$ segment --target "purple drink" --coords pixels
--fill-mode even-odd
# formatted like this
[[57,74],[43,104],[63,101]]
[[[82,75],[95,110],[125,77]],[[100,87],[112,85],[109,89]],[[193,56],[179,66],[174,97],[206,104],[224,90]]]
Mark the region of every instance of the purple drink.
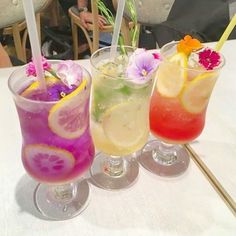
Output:
[[[23,165],[29,175],[41,183],[37,188],[35,196],[35,202],[39,210],[45,215],[53,219],[65,219],[70,218],[78,214],[83,208],[88,199],[89,191],[89,187],[86,181],[82,181],[79,188],[77,179],[89,168],[93,160],[95,150],[90,133],[89,122],[89,103],[91,83],[91,78],[88,72],[80,66],[81,72],[79,83],[68,86],[63,79],[50,75],[46,74],[46,78],[47,91],[42,91],[38,83],[33,76],[27,77],[24,67],[12,73],[9,82],[9,87],[13,95],[19,118],[22,136],[22,149],[21,154]],[[64,62],[63,67],[79,67],[74,63],[68,63]],[[65,213],[63,206],[66,206],[67,211]],[[68,72],[66,76],[73,76]],[[83,192],[83,194],[78,194],[78,192]]]
[[[77,120],[77,123],[80,127],[80,134],[72,138],[66,138],[65,133],[59,134],[55,133],[49,124],[55,125],[56,121],[54,120],[49,122],[50,112],[56,105],[59,102],[50,102],[50,103],[43,101],[45,98],[37,88],[34,93],[29,91],[29,95],[24,95],[29,99],[33,98],[37,100],[32,108],[27,110],[23,106],[16,104],[21,126],[23,139],[22,156],[22,160],[25,168],[29,174],[40,182],[55,183],[61,183],[70,181],[83,173],[91,164],[94,154],[94,148],[90,134],[89,127],[89,112],[88,108],[89,102],[89,92],[86,86],[78,94],[70,98],[70,106],[66,108],[67,112],[64,116],[68,121],[73,122],[73,119],[70,120],[71,110],[76,108],[79,112],[75,116],[80,116],[80,120]],[[64,85],[59,82],[56,82],[59,90],[63,90]],[[78,102],[74,107],[74,101],[81,99],[84,104]],[[49,94],[52,90],[52,86],[47,89]],[[55,96],[47,99],[51,100],[55,100]],[[25,89],[21,94],[27,94]],[[28,100],[24,105],[28,105]],[[33,156],[31,152],[36,152]],[[57,108],[62,110],[62,107]],[[68,131],[68,136],[71,134]],[[56,156],[54,152],[58,153]]]

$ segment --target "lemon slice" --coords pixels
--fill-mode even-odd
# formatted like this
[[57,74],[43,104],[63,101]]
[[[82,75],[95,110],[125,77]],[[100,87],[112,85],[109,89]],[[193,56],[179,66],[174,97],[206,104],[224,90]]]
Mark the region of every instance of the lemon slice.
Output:
[[129,101],[118,104],[107,110],[102,118],[102,126],[105,134],[114,145],[121,147],[128,148],[137,145],[141,144],[146,141],[147,134],[148,118],[147,104],[142,101]]
[[159,68],[157,74],[157,81],[156,85],[157,89],[163,96],[170,97],[175,97],[179,95],[182,90],[183,87],[187,77],[187,74],[185,69],[187,66],[187,58],[185,54],[183,53],[177,53],[170,57],[167,62],[161,63],[160,62]]
[[[39,81],[37,80],[35,81],[34,81],[25,89],[24,90],[21,94],[21,96],[26,97],[31,96],[29,95],[36,93],[39,88]],[[59,80],[56,77],[52,76],[46,76],[45,79],[47,87],[48,87],[53,84],[57,82]]]
[[51,108],[49,112],[48,123],[49,126],[52,131],[61,137],[69,139],[77,138],[84,132],[87,127],[88,119],[88,113],[87,109],[88,105],[86,102],[88,98],[88,92],[86,88],[86,80],[84,79],[78,87],[72,92],[63,98],[56,104]]
[[182,94],[181,98],[181,102],[183,106],[188,112],[193,113],[198,113],[200,112],[206,107],[213,88],[216,81],[217,76],[216,73],[212,72],[205,72],[195,77],[185,88]]
[[24,146],[22,154],[22,159],[25,166],[29,173],[37,179],[44,181],[51,182],[58,181],[66,177],[73,170],[75,163],[75,159],[73,155],[69,151],[53,146],[49,146],[45,144],[30,144],[25,146]]

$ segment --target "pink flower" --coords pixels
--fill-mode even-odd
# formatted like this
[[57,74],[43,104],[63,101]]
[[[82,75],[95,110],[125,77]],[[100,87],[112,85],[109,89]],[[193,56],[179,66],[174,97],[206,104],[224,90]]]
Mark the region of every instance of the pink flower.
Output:
[[[75,86],[79,85],[82,79],[83,71],[80,65],[77,64],[70,60],[64,61],[59,62],[57,65],[57,69],[51,67],[50,63],[43,57],[42,58],[42,65],[44,70],[48,72],[53,76],[58,78],[59,79],[70,89],[71,89]],[[26,72],[27,76],[31,75],[36,76],[36,71],[34,63],[31,60],[26,66]]]
[[153,55],[155,59],[160,59],[160,55],[156,52],[152,53],[152,55]]
[[155,53],[151,53],[151,52],[144,49],[137,49],[130,58],[126,73],[127,73],[128,78],[132,80],[136,83],[140,84],[144,83],[150,78],[149,75],[152,72],[157,68],[159,61],[159,54]]
[[62,82],[68,86],[70,88],[74,87],[73,86],[73,85],[77,85],[81,82],[83,74],[83,73],[82,69],[80,65],[76,63],[71,60],[66,60],[68,61],[63,61],[58,64],[56,72],[56,76],[60,78]]
[[209,48],[205,48],[205,49],[201,51],[198,53],[199,57],[199,63],[204,66],[205,69],[210,70],[214,69],[214,68],[220,64],[220,57],[219,53]]
[[[36,76],[36,71],[35,66],[32,60],[31,62],[29,62],[26,66],[26,75],[28,76],[32,76],[30,75],[35,76]],[[49,62],[45,59],[47,58],[42,57],[42,65],[44,70],[46,70],[50,68],[50,63],[47,63]]]

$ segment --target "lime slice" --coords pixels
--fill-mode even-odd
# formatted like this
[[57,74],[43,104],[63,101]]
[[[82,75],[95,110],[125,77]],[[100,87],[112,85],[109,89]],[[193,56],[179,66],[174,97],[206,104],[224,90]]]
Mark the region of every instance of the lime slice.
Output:
[[180,99],[183,106],[188,112],[193,113],[198,113],[202,111],[206,107],[213,88],[216,81],[217,76],[216,73],[212,72],[206,72],[197,76],[191,81],[189,83],[185,88]]
[[89,105],[85,103],[88,98],[88,92],[86,89],[86,80],[84,79],[78,87],[74,91],[67,95],[51,108],[49,112],[48,123],[49,126],[52,131],[61,137],[69,139],[77,138],[84,132],[87,127],[88,119],[88,111],[86,110]]
[[102,118],[102,123],[103,129],[105,134],[114,145],[121,147],[127,148],[136,145],[143,142],[143,139],[146,139],[147,133],[146,128],[148,124],[148,117],[147,104],[141,100],[139,101],[131,101],[125,102],[118,104],[107,110]]
[[187,67],[187,58],[185,54],[181,53],[177,53],[175,54],[166,61],[168,62],[160,63],[159,68],[157,74],[157,81],[156,85],[157,89],[163,96],[170,97],[175,97],[179,95],[183,88],[187,77],[187,74],[185,69],[183,69]]
[[22,159],[25,166],[27,170],[33,176],[38,179],[47,181],[52,182],[64,178],[71,172],[74,167],[75,163],[74,157],[71,153],[66,150],[52,146],[50,146],[43,144],[32,144],[24,146],[23,151]]

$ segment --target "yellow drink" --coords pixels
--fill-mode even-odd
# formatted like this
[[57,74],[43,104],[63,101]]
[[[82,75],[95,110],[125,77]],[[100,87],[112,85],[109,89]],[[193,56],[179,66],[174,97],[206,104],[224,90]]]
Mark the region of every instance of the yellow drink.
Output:
[[[98,63],[92,72],[93,78],[92,103],[91,106],[91,129],[92,135],[96,148],[109,155],[118,156],[130,154],[141,148],[147,140],[149,132],[149,123],[148,119],[149,101],[153,83],[153,79],[148,80],[146,83],[140,84],[135,83],[130,80],[125,78],[124,69],[127,65],[128,56],[119,56],[114,61],[106,60],[98,61]],[[149,76],[154,76],[154,72]]]
[[143,49],[135,49],[131,47],[125,46],[125,51],[119,47],[116,48],[117,53],[112,59],[110,51],[112,47],[106,47],[98,50],[91,56],[93,84],[92,82],[91,105],[91,132],[95,147],[101,151],[96,156],[90,170],[91,177],[96,185],[106,189],[112,190],[126,188],[135,182],[139,172],[139,167],[137,159],[134,155],[130,155],[142,148],[148,139],[149,129],[149,102],[158,61],[155,55],[150,52]]
[[125,155],[134,152],[139,149],[144,145],[147,140],[148,135],[149,131],[148,116],[147,109],[148,111],[148,104],[145,99],[141,99],[137,101],[125,101],[113,106],[108,107],[104,114],[102,119],[98,122],[92,120],[91,124],[92,134],[93,139],[95,144],[97,148],[101,150],[105,153],[112,155]]

